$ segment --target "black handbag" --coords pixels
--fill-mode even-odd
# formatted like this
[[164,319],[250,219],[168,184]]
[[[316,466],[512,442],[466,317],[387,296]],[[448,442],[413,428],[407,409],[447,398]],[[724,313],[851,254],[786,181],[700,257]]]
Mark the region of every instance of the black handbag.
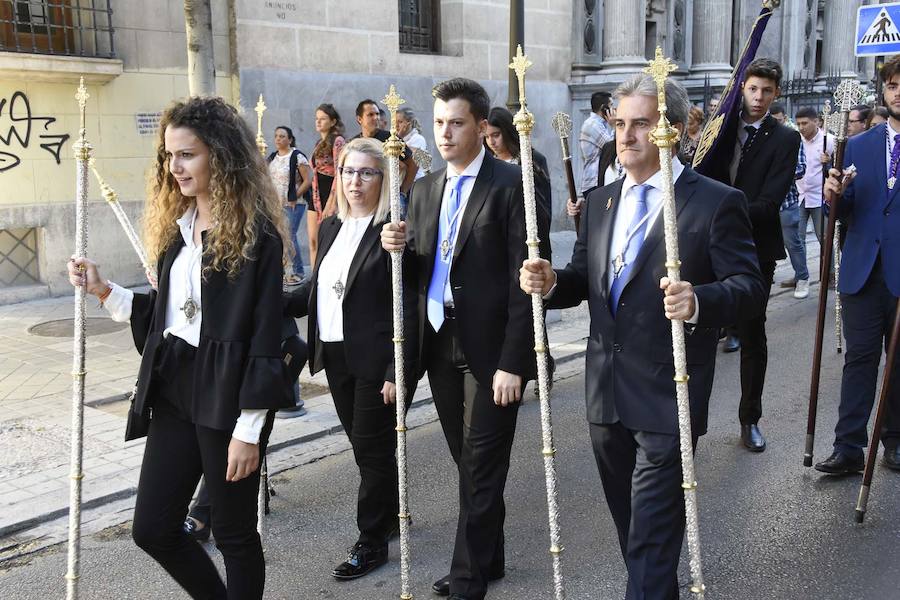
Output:
[[142,414],[135,412],[135,400],[137,392],[137,380],[130,395],[130,406],[126,420],[125,441],[131,441],[148,435],[151,417],[148,409],[147,414]]

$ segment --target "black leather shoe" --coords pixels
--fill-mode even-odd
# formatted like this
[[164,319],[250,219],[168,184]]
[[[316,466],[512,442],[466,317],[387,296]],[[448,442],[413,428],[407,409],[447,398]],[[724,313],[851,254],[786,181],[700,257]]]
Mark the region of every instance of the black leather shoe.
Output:
[[337,579],[342,580],[349,580],[358,578],[365,575],[374,569],[385,564],[388,558],[388,548],[387,544],[377,547],[371,547],[365,544],[358,542],[349,550],[347,560],[336,567],[332,571],[332,576]]
[[[434,582],[432,589],[435,594],[439,596],[450,596],[450,576],[449,574]],[[488,577],[488,582],[499,580],[505,576],[505,570]],[[464,598],[464,596],[454,595],[451,599],[455,597]]]
[[766,441],[764,437],[756,424],[741,425],[741,435],[742,441],[745,447],[752,452],[763,452],[766,447]]
[[[188,516],[183,523],[183,531],[194,539],[200,542],[204,542],[208,540],[210,536],[210,527],[201,523],[193,517]],[[200,525],[204,525],[201,528]]]
[[895,471],[900,471],[900,445],[891,448],[887,448],[884,450],[883,461],[884,466]]
[[738,337],[730,335],[728,335],[725,340],[723,347],[723,352],[727,353],[731,353],[740,350],[741,345]]
[[845,475],[859,472],[863,470],[864,466],[863,456],[856,459],[852,459],[843,454],[835,450],[830,457],[825,460],[818,463],[813,468],[821,472],[832,475]]

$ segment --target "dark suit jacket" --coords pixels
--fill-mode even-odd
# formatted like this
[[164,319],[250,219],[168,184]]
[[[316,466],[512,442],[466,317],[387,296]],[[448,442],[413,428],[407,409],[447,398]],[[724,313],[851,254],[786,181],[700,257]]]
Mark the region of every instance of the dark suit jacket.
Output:
[[[581,229],[569,266],[557,272],[557,286],[547,304],[552,308],[572,307],[588,299],[591,319],[587,350],[585,383],[588,421],[599,425],[620,422],[629,429],[674,434],[678,432],[672,347],[671,322],[665,317],[659,279],[666,275],[663,212],[657,217],[642,246],[623,292],[615,319],[608,308],[608,276],[611,263],[610,243],[624,179],[592,191],[584,204]],[[752,241],[743,194],[685,168],[675,186],[682,279],[692,283],[699,302],[699,321],[686,338],[693,434],[702,435],[706,431],[708,403],[713,382],[718,328],[760,313],[766,296]]]
[[[348,370],[355,377],[370,381],[395,381],[393,330],[391,255],[380,245],[380,233],[384,223],[376,223],[366,229],[350,265],[342,305],[344,333],[344,348]],[[284,313],[296,318],[308,316],[308,343],[311,349],[309,362],[312,375],[325,367],[323,347],[318,335],[317,316],[317,292],[319,268],[341,229],[343,223],[335,216],[324,219],[319,228],[319,248],[312,276],[285,297]],[[415,358],[416,324],[416,293],[408,275],[404,273],[406,281],[404,288],[404,325],[406,377],[407,389],[412,389],[416,380]]]
[[842,293],[855,294],[862,288],[869,276],[877,258],[881,258],[885,281],[892,295],[900,297],[900,202],[897,198],[900,186],[896,184],[893,190],[887,189],[886,146],[886,124],[881,124],[864,133],[853,137],[848,142],[844,158],[844,168],[852,164],[858,168],[858,174],[848,187],[838,207],[838,215],[847,226],[842,254],[842,266],[839,287]]
[[[193,382],[194,424],[231,432],[241,409],[277,409],[292,406],[294,401],[287,370],[281,350],[282,332],[281,304],[282,286],[282,241],[267,225],[260,234],[251,260],[246,261],[236,277],[230,280],[224,271],[213,271],[201,282],[201,329],[199,345],[196,350]],[[159,289],[148,294],[135,293],[132,309],[131,325],[135,346],[142,356],[133,411],[145,415],[152,403],[150,391],[158,350],[163,339],[171,266],[185,242],[179,234],[175,241],[158,261]],[[208,264],[208,257],[204,256],[203,265]]]
[[760,263],[786,258],[781,226],[779,208],[794,181],[800,146],[800,133],[780,124],[770,114],[764,120],[742,159],[734,182],[730,181],[729,169],[736,147],[737,127],[744,127],[744,122],[738,118],[726,131],[722,147],[729,149],[716,159],[709,175],[721,182],[741,190],[747,199],[754,240]]
[[[469,367],[480,384],[490,388],[494,373],[498,369],[522,376],[524,380],[533,379],[536,374],[531,305],[531,300],[518,289],[518,270],[527,254],[522,180],[520,167],[496,159],[487,152],[461,219],[449,277],[456,311],[458,335]],[[437,249],[438,222],[447,169],[441,169],[417,181],[411,191],[407,229],[407,246],[412,255],[418,293],[418,309],[419,357],[425,356],[426,331],[432,327],[427,321],[427,293]],[[544,252],[549,252],[549,222],[541,209],[537,211],[540,235]]]

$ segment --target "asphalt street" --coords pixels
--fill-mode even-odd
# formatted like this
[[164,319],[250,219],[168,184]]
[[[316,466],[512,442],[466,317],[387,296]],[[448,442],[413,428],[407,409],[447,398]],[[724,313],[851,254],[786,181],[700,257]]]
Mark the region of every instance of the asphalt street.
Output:
[[[860,477],[833,479],[802,467],[810,357],[816,304],[814,295],[800,302],[786,294],[773,299],[769,317],[770,361],[761,426],[770,443],[765,454],[750,454],[740,446],[737,407],[739,392],[739,356],[720,354],[710,416],[710,432],[701,439],[696,455],[704,572],[708,599],[875,600],[900,598],[900,475],[877,466],[866,523],[857,526],[853,518]],[[346,451],[279,474],[265,541],[267,565],[267,598],[369,600],[399,597],[399,551],[394,541],[389,564],[355,582],[335,582],[328,573],[355,540],[354,508],[357,477],[352,455]],[[624,594],[624,568],[590,449],[583,405],[583,359],[562,365],[552,394],[561,496],[564,573],[569,599],[620,599]],[[539,447],[539,407],[529,391],[527,403],[522,407],[507,489],[507,577],[489,587],[489,599],[552,599],[544,482]],[[412,532],[412,591],[416,599],[431,598],[430,583],[448,571],[457,507],[456,476],[438,423],[432,422],[409,432]],[[184,598],[166,574],[131,543],[129,525],[104,530],[83,540],[81,598]],[[64,597],[65,546],[56,546],[13,562],[0,563],[0,598],[22,600]],[[828,342],[824,362],[816,459],[825,458],[830,451],[842,359]],[[681,570],[682,598],[690,597],[685,551]]]

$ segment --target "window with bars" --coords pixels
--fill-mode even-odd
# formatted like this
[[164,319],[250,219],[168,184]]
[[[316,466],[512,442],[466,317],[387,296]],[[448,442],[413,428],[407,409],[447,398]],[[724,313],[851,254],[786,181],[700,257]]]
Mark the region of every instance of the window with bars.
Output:
[[96,58],[115,58],[115,53],[110,0],[0,0],[0,51],[89,57]]
[[37,231],[35,227],[25,229],[0,229],[0,286],[14,286],[40,283],[38,264],[38,254]]
[[406,53],[435,54],[439,52],[439,10],[440,0],[399,0],[400,25],[399,23],[400,51]]

